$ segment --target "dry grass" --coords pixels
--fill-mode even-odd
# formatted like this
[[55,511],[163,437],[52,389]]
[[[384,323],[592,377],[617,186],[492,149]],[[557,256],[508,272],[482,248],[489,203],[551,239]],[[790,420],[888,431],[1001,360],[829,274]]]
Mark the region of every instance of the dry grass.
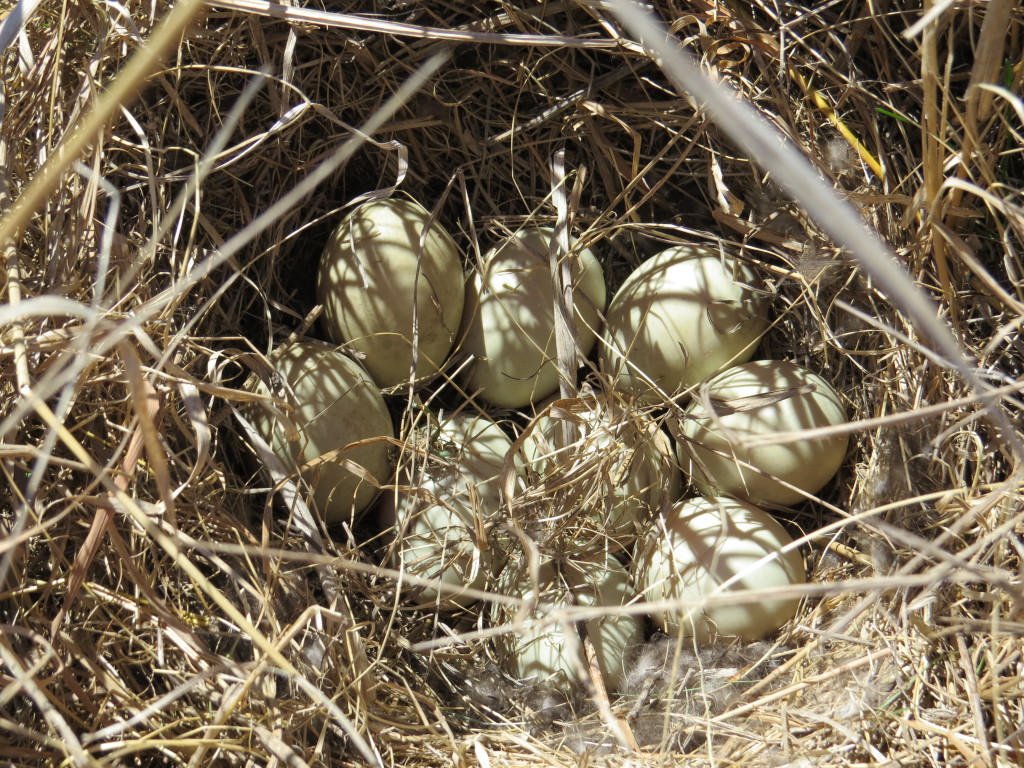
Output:
[[[781,191],[802,192],[751,159],[657,67],[608,7],[595,3],[346,2],[316,10],[244,0],[222,0],[179,39],[163,5],[73,2],[43,6],[27,21],[8,11],[4,29],[18,31],[0,55],[0,246],[6,259],[0,320],[0,461],[6,493],[0,494],[0,757],[6,765],[576,765],[581,743],[632,743],[607,721],[634,705],[601,697],[575,714],[508,683],[491,665],[486,611],[441,616],[400,601],[373,523],[320,532],[298,498],[285,516],[242,426],[243,382],[286,337],[315,332],[311,271],[327,233],[352,198],[392,186],[430,205],[465,250],[468,267],[508,229],[563,220],[603,257],[612,290],[641,258],[675,241],[727,242],[759,269],[774,297],[773,323],[758,356],[791,359],[823,373],[843,393],[856,426],[846,466],[818,499],[792,512],[813,574],[800,613],[772,646],[728,660],[746,682],[726,695],[705,675],[682,710],[662,705],[669,728],[646,747],[593,758],[611,764],[1018,766],[1024,759],[1024,531],[1019,424],[1022,296],[1024,11],[1012,2],[925,4],[926,18],[897,4],[653,3],[704,70],[731,85],[813,162],[836,194],[858,208],[950,331],[937,333],[901,297],[898,273],[866,269],[823,227]],[[554,494],[554,504],[601,492],[599,466],[584,488]],[[410,425],[417,414],[400,395],[392,400],[397,422]],[[425,66],[442,67],[414,92],[400,87]],[[556,153],[564,152],[565,188],[553,191]],[[170,51],[157,70],[132,55]],[[970,363],[948,358],[953,339]],[[436,400],[450,409],[459,399],[448,390]],[[583,724],[537,726],[571,717]]]

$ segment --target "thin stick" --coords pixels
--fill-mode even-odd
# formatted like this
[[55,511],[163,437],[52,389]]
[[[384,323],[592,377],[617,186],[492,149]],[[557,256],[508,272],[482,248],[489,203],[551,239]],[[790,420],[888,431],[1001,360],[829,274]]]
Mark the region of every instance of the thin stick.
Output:
[[618,47],[616,42],[600,38],[592,39],[558,35],[510,34],[420,26],[353,14],[322,11],[310,8],[286,5],[265,0],[209,0],[212,5],[261,16],[286,20],[294,23],[309,24],[427,40],[544,47],[571,47],[593,49],[605,49]]
[[[922,168],[925,186],[926,212],[930,219],[942,221],[942,186],[944,178],[944,167],[942,153],[945,138],[943,130],[946,124],[940,114],[941,107],[938,97],[938,82],[937,21],[927,26],[921,42],[921,77],[923,96],[922,119]],[[932,254],[938,279],[944,298],[949,305],[952,324],[957,327],[959,312],[957,308],[956,297],[951,285],[946,254],[946,241],[940,237],[935,237],[929,226]],[[932,0],[925,0],[926,16],[933,5]]]

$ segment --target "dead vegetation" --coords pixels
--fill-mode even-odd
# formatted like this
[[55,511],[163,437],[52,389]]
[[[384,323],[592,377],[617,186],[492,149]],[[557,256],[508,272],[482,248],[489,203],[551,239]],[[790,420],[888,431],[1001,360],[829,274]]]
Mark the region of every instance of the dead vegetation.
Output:
[[[1010,766],[1024,761],[1024,609],[1020,410],[1024,141],[1022,10],[1015,2],[902,4],[842,2],[810,5],[656,0],[652,6],[705,71],[734,87],[801,151],[886,242],[966,354],[977,381],[966,380],[899,302],[672,83],[603,3],[347,2],[316,6],[223,0],[203,10],[183,36],[158,28],[164,4],[70,2],[20,16],[27,3],[1,11],[0,96],[0,246],[6,258],[0,319],[0,525],[0,740],[6,765],[578,765],[578,749],[596,748],[601,764]],[[757,356],[789,359],[823,373],[844,396],[857,427],[844,468],[818,500],[793,510],[790,528],[803,534],[811,577],[798,618],[764,648],[672,649],[654,637],[626,697],[606,699],[591,690],[560,697],[502,676],[482,609],[444,615],[402,602],[371,515],[352,526],[321,531],[265,472],[239,418],[247,397],[240,386],[286,338],[316,333],[312,267],[337,216],[359,195],[394,188],[430,205],[464,250],[468,269],[509,229],[556,222],[553,158],[564,152],[571,230],[601,255],[613,290],[640,259],[674,242],[729,243],[760,272],[773,296],[773,324]],[[385,104],[438,52],[447,58],[397,110]],[[392,397],[396,423],[412,424],[414,397]],[[169,53],[144,81],[133,55]],[[450,387],[436,401],[449,407],[460,398]]]

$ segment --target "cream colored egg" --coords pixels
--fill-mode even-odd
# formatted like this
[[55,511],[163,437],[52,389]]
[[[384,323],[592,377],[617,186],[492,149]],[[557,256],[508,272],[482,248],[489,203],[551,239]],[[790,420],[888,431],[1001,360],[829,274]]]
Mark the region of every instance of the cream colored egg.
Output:
[[[608,609],[585,623],[606,687],[613,691],[621,688],[624,680],[623,658],[626,649],[642,641],[642,628],[634,616],[615,611],[633,600],[633,593],[627,572],[613,555],[605,553],[586,557],[568,558],[557,566],[550,560],[541,566],[538,593],[524,572],[526,563],[512,564],[503,572],[500,584],[503,593],[529,599],[538,598],[538,606],[531,619],[542,620],[554,611],[570,607],[570,597],[580,607],[602,607]],[[580,679],[575,650],[581,648],[576,626],[560,622],[545,624],[533,621],[517,631],[499,636],[499,652],[508,673],[519,678],[563,686]],[[499,611],[499,623],[509,622],[513,617],[507,612]]]
[[743,441],[759,439],[777,433],[790,433],[822,427],[837,426],[846,423],[846,413],[839,395],[823,377],[787,361],[758,360],[723,371],[707,383],[707,392],[717,416],[710,415],[703,400],[695,397],[680,422],[676,436],[681,467],[693,478],[702,493],[731,495],[761,506],[787,506],[801,501],[805,496],[772,478],[777,478],[809,494],[817,493],[835,474],[845,458],[848,442],[845,434],[775,444],[768,439],[767,444],[748,446]]
[[[668,438],[644,412],[634,409],[624,410],[622,405],[604,398],[583,397],[575,399],[552,401],[535,422],[523,446],[523,452],[530,466],[556,499],[561,494],[570,505],[571,521],[554,520],[562,528],[568,521],[576,526],[569,534],[578,541],[598,537],[614,550],[629,544],[637,526],[650,519],[653,511],[660,510],[663,500],[672,501],[678,498],[682,483],[681,472],[672,457]],[[564,444],[563,427],[570,425],[571,444]]]
[[512,443],[501,428],[486,416],[466,413],[449,418],[439,425],[434,421],[419,430],[410,444],[409,465],[400,472],[399,490],[386,491],[380,507],[381,527],[394,530],[396,538],[394,563],[406,573],[443,583],[453,589],[413,586],[404,588],[416,594],[416,601],[435,604],[444,611],[464,607],[477,598],[460,592],[467,588],[479,590],[486,588],[493,556],[487,538],[488,529],[502,512],[501,473]]
[[415,378],[433,376],[446,361],[456,339],[464,304],[464,281],[460,254],[452,238],[435,222],[420,245],[430,214],[417,203],[399,199],[373,200],[357,207],[343,219],[328,241],[317,274],[317,299],[323,306],[322,326],[330,339],[365,354],[363,363],[380,387],[388,388],[408,381],[412,370],[413,339],[417,339]]
[[[379,484],[387,483],[392,472],[390,439],[394,434],[391,418],[379,388],[356,362],[329,346],[316,343],[296,343],[283,350],[275,363],[276,371],[286,385],[282,392],[275,392],[282,404],[259,403],[251,422],[286,467],[296,470],[329,453],[338,452],[306,470],[302,475],[313,488],[315,505],[327,524],[351,521],[377,498],[380,487],[354,473],[341,462],[351,462],[361,467]],[[264,384],[258,387],[259,394],[270,395]],[[369,440],[363,445],[347,446]]]
[[[466,385],[468,392],[480,391],[481,398],[497,406],[516,408],[541,400],[558,388],[553,293],[549,254],[553,230],[545,228],[523,229],[485,257],[483,274],[476,273],[467,284],[462,349],[475,357]],[[574,325],[583,355],[589,354],[594,344],[606,298],[603,270],[590,249],[578,249],[571,252],[574,310]]]
[[600,360],[602,370],[615,378],[617,387],[650,402],[662,399],[657,389],[671,396],[688,389],[724,367],[749,360],[767,326],[767,301],[750,287],[759,281],[752,268],[708,246],[674,246],[646,260],[628,277],[609,303]]
[[753,506],[733,499],[704,497],[678,502],[638,545],[633,562],[633,576],[637,592],[648,602],[679,600],[679,609],[654,612],[653,617],[665,630],[694,636],[703,641],[713,634],[741,637],[750,641],[761,639],[778,629],[795,615],[799,600],[792,595],[775,598],[762,596],[733,604],[702,603],[715,597],[751,590],[783,589],[806,581],[803,559],[795,549],[781,554],[781,549],[793,541],[784,528],[767,513]]

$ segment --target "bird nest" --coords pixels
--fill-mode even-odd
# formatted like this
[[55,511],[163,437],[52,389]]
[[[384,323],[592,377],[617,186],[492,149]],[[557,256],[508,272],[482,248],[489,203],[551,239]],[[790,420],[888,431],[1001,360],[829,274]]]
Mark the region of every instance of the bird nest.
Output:
[[[820,5],[657,0],[631,12],[618,2],[334,2],[304,6],[270,0],[35,5],[23,0],[0,20],[0,245],[5,257],[0,327],[1,366],[0,724],[11,765],[580,765],[580,752],[603,764],[898,765],[1019,765],[1024,747],[1024,695],[1020,398],[1022,289],[1022,10],[1012,2],[925,4],[926,11],[843,1]],[[495,639],[524,625],[523,602],[493,591],[455,613],[418,601],[389,558],[390,537],[371,513],[326,530],[307,512],[308,488],[271,468],[244,425],[254,379],[268,376],[276,347],[318,332],[313,274],[328,234],[355,200],[395,194],[421,201],[453,235],[470,271],[489,248],[524,225],[565,225],[601,258],[610,294],[640,261],[674,243],[727,248],[758,272],[773,309],[756,357],[791,360],[823,375],[841,394],[853,426],[842,470],[817,496],[780,514],[809,566],[796,618],[755,645],[722,640],[698,646],[651,629],[628,651],[619,695],[586,674],[562,691],[509,677]],[[566,526],[584,527],[581,504],[599,504],[623,477],[623,455],[595,450],[523,475],[500,546],[555,553]],[[393,451],[415,461],[414,429],[426,403],[449,410],[484,407],[459,395],[456,353],[445,390],[401,388],[387,400],[399,430]],[[892,253],[871,261],[872,238],[845,236],[821,207],[836,202],[857,213]],[[638,432],[673,412],[611,397],[610,422]],[[757,112],[759,153],[724,115],[720,94],[732,92]],[[782,136],[831,193],[793,182],[772,155]],[[532,426],[534,413],[499,412],[513,436]],[[602,392],[607,384],[591,365],[573,385]],[[645,39],[633,22],[651,13],[663,31]],[[571,392],[556,407],[569,414],[583,402]],[[688,52],[696,70],[678,70],[677,50]],[[591,548],[602,549],[601,529],[587,530]],[[716,83],[718,102],[693,88]]]

